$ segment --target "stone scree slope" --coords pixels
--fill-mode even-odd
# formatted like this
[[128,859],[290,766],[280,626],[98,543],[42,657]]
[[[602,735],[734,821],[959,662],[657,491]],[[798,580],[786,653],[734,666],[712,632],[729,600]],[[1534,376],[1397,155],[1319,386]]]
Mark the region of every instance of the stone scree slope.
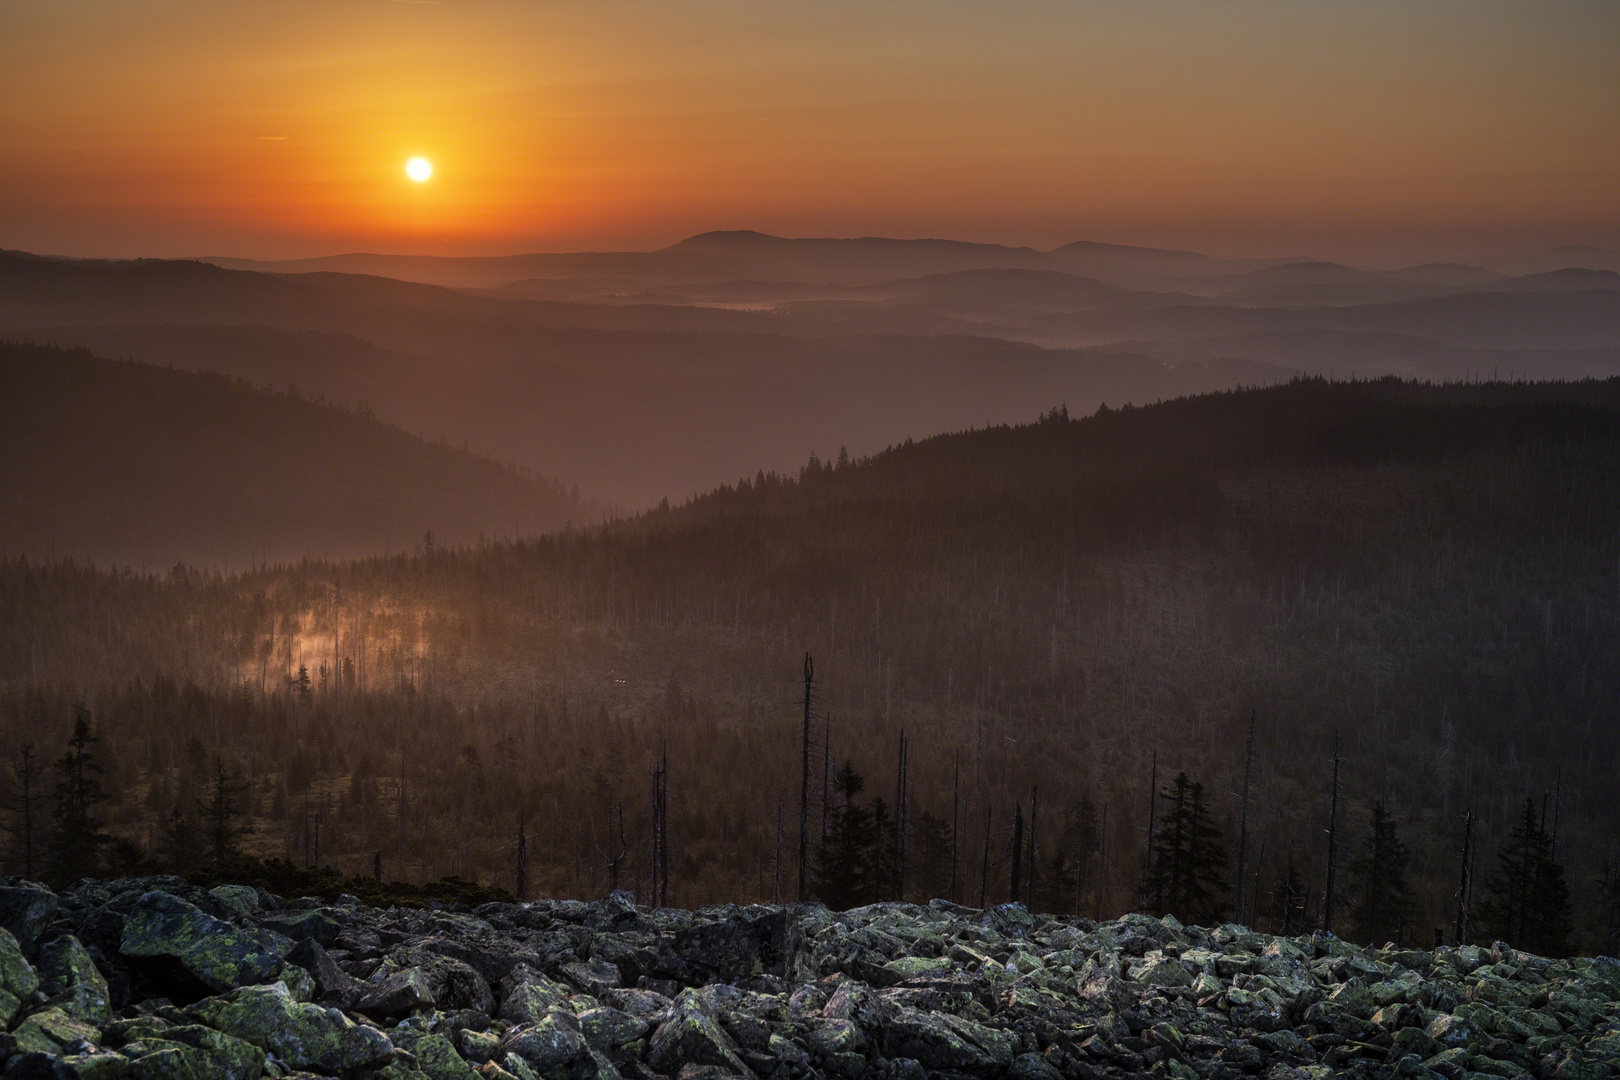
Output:
[[1620,962],[1605,958],[1549,960],[1507,948],[1361,949],[1332,936],[1271,937],[1234,925],[1205,929],[1133,914],[1109,923],[1033,915],[1017,904],[980,911],[947,903],[878,905],[839,914],[814,905],[647,910],[622,893],[603,900],[373,910],[351,901],[289,900],[239,885],[202,890],[175,878],[83,882],[62,894],[14,877],[0,881],[0,1079],[197,1080],[330,1076],[361,1080],[573,1080],[894,1078],[898,1080],[1155,1076],[1182,1078],[1463,1077],[1591,1078],[1620,1076]]

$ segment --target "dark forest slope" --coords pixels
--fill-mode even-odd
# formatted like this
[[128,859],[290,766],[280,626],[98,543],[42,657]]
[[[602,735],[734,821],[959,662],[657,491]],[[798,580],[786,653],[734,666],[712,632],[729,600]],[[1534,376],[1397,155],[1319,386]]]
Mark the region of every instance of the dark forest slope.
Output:
[[0,469],[7,478],[0,495],[0,550],[41,558],[53,553],[167,567],[178,561],[207,565],[329,556],[348,557],[419,547],[430,529],[441,543],[475,543],[486,537],[526,535],[580,521],[593,512],[552,483],[521,477],[493,462],[423,440],[369,418],[283,393],[264,392],[239,379],[99,359],[86,352],[11,343],[0,345]]
[[[624,813],[623,881],[647,881],[651,761],[668,748],[673,900],[683,903],[771,896],[797,823],[803,654],[815,656],[816,762],[851,760],[892,808],[899,731],[908,735],[908,816],[918,832],[906,896],[994,902],[1008,895],[1014,805],[1039,792],[1037,905],[1113,913],[1138,906],[1152,771],[1199,781],[1233,859],[1246,803],[1248,826],[1243,888],[1221,898],[1243,920],[1274,925],[1288,866],[1317,913],[1325,878],[1333,746],[1339,743],[1339,888],[1379,801],[1412,851],[1413,941],[1452,927],[1464,813],[1473,811],[1480,898],[1527,797],[1554,821],[1584,943],[1602,927],[1596,883],[1620,833],[1613,783],[1620,755],[1620,383],[1448,385],[1305,382],[945,435],[851,462],[810,462],[794,477],[766,474],[635,520],[513,544],[207,580],[120,580],[74,567],[5,566],[0,588],[17,621],[0,640],[0,685],[14,714],[41,716],[34,729],[63,731],[71,702],[60,686],[84,687],[120,752],[121,829],[136,833],[219,753],[253,772],[267,850],[308,852],[300,798],[326,819],[322,856],[353,873],[378,849],[410,875],[510,880],[517,824],[527,821],[533,882],[546,891],[588,896],[605,887]],[[301,664],[316,680],[308,701],[283,692]],[[940,823],[955,823],[959,875],[940,845]],[[149,683],[153,671],[199,686],[191,697]],[[1250,717],[1256,758],[1243,799]]]

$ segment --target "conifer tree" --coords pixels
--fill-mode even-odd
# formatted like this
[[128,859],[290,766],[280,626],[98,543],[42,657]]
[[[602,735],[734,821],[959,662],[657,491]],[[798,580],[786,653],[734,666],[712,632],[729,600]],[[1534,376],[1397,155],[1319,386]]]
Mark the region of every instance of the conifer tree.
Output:
[[161,865],[169,872],[183,877],[192,874],[197,868],[199,849],[198,829],[179,806],[175,806],[160,827],[158,838],[158,858]]
[[1406,874],[1409,856],[1406,846],[1397,836],[1395,823],[1380,801],[1375,802],[1367,836],[1363,842],[1361,854],[1348,864],[1355,890],[1355,901],[1351,910],[1352,919],[1363,942],[1373,945],[1400,940],[1402,930],[1412,917],[1413,909],[1411,890]]
[[1160,794],[1170,806],[1156,831],[1148,890],[1151,908],[1159,914],[1172,914],[1185,922],[1209,926],[1219,921],[1225,910],[1224,894],[1230,889],[1223,877],[1228,860],[1219,829],[1215,827],[1204,804],[1202,784],[1190,781],[1183,772]]
[[216,758],[215,776],[211,784],[208,802],[199,806],[207,832],[206,837],[211,864],[217,870],[225,867],[240,856],[238,841],[246,831],[236,822],[244,808],[243,800],[249,788],[234,774],[227,775],[220,759]]
[[1518,948],[1543,956],[1563,955],[1572,926],[1571,898],[1562,867],[1556,860],[1553,845],[1538,816],[1532,799],[1526,798],[1521,817],[1500,854],[1498,871],[1486,883],[1487,896],[1478,909],[1482,929]]
[[885,800],[881,796],[873,798],[866,810],[869,834],[866,858],[868,869],[868,886],[864,902],[899,900],[900,877],[898,869],[898,853],[896,841],[895,821]]
[[838,804],[828,809],[827,837],[817,852],[816,867],[817,894],[820,900],[833,910],[844,910],[870,903],[872,886],[872,857],[875,837],[871,811],[854,801],[865,787],[865,779],[847,759],[837,773],[835,782]]
[[51,856],[52,873],[57,883],[66,884],[96,871],[102,849],[110,839],[96,813],[96,806],[107,799],[99,778],[103,770],[91,748],[100,739],[91,732],[91,713],[82,705],[75,705],[74,729],[66,752],[53,764],[59,776],[54,793],[52,811],[54,827]]
[[8,828],[12,843],[8,854],[11,867],[31,879],[43,864],[44,855],[43,832],[46,814],[46,798],[37,751],[33,743],[21,746],[20,759],[8,794],[7,807],[12,819]]

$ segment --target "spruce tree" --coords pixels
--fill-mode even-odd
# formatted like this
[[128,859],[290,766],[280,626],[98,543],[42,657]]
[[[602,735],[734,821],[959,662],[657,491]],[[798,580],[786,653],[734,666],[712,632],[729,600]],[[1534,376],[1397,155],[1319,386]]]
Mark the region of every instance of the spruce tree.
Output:
[[1478,912],[1482,930],[1518,948],[1543,956],[1558,956],[1564,954],[1572,927],[1571,898],[1562,867],[1556,860],[1552,841],[1539,819],[1532,799],[1526,798],[1521,817],[1500,854],[1498,871],[1487,882],[1487,895]]
[[31,879],[44,864],[44,828],[46,816],[46,797],[38,754],[33,743],[21,746],[20,758],[9,792],[6,807],[12,818],[8,830],[12,838],[8,860],[14,870]]
[[202,819],[207,830],[208,853],[212,867],[216,870],[225,868],[240,857],[238,842],[246,830],[238,825],[237,819],[245,808],[244,801],[248,788],[236,774],[226,774],[221,760],[216,758],[215,776],[210,786],[207,804],[198,803]]
[[66,753],[53,764],[59,776],[54,793],[52,811],[54,828],[51,856],[52,877],[62,886],[96,871],[101,851],[110,839],[96,813],[96,806],[107,799],[99,778],[103,770],[91,749],[99,739],[91,732],[91,713],[82,705],[76,705],[74,729]]
[[1170,806],[1156,831],[1147,891],[1152,909],[1158,914],[1172,914],[1185,922],[1207,926],[1218,922],[1226,909],[1224,894],[1230,890],[1224,876],[1228,860],[1219,829],[1214,826],[1203,800],[1203,787],[1182,773],[1161,794]]
[[1411,889],[1407,878],[1408,850],[1396,834],[1395,823],[1380,801],[1375,801],[1367,835],[1363,842],[1361,854],[1349,864],[1355,895],[1351,916],[1362,941],[1375,946],[1390,941],[1399,941],[1403,927],[1410,921],[1413,911]]
[[874,833],[871,812],[854,801],[866,785],[863,777],[847,759],[838,772],[834,785],[840,803],[830,810],[826,838],[817,852],[816,867],[817,897],[831,909],[844,910],[870,903],[872,893]]

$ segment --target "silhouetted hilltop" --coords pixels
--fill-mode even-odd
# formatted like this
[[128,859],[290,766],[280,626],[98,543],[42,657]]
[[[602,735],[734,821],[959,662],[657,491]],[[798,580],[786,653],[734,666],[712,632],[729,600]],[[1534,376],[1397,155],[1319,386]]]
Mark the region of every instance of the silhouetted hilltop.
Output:
[[104,360],[85,352],[7,342],[0,347],[0,470],[7,478],[0,501],[0,550],[39,557],[52,553],[167,566],[176,561],[205,564],[376,554],[419,547],[430,529],[442,545],[473,543],[481,537],[518,536],[555,529],[601,513],[546,480],[524,478],[487,459],[428,442],[362,415],[286,394],[257,389],[242,379]]

